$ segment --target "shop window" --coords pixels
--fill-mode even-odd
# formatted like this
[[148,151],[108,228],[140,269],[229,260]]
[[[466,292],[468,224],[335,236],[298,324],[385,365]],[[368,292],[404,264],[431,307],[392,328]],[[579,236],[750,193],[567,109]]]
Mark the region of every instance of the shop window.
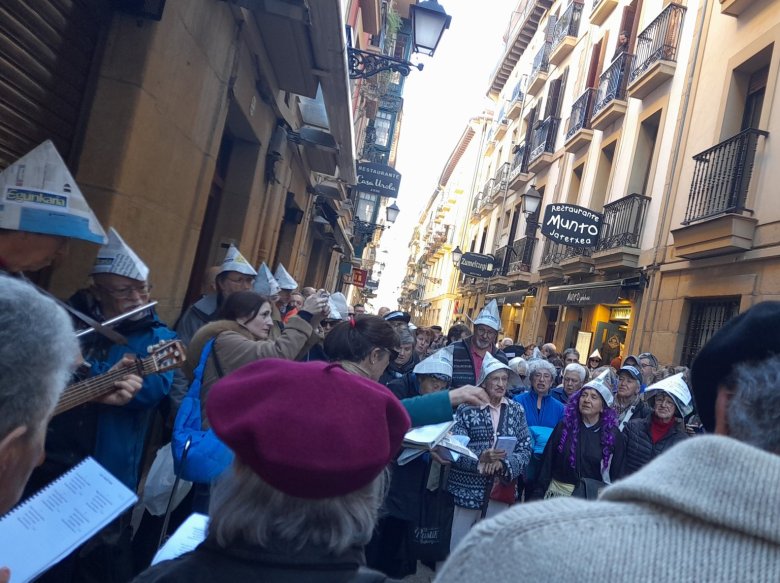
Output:
[[689,316],[680,363],[684,366],[690,367],[695,357],[699,351],[724,324],[739,313],[740,298],[735,298],[708,300],[691,300]]

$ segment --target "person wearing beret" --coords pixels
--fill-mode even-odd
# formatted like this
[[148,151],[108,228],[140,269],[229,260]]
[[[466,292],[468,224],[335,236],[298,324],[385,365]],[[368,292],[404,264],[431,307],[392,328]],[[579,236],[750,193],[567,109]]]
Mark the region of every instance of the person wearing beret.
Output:
[[[705,581],[709,583],[731,583],[735,581],[780,582],[780,496],[776,495],[780,477],[780,335],[780,302],[762,302],[727,322],[696,355],[691,369],[691,389],[704,427],[710,434],[682,441],[633,474],[604,489],[597,501],[558,498],[539,504],[517,505],[493,520],[482,522],[468,535],[437,575],[436,582],[463,583],[485,579],[485,565],[490,565],[490,578],[497,581],[515,580],[519,571],[529,581]],[[550,549],[565,549],[568,556],[583,560],[556,560]],[[616,540],[629,554],[599,552],[595,549],[615,549]],[[543,557],[551,559],[529,562],[528,557]]]
[[[341,365],[347,372],[378,381],[390,361],[398,358],[399,337],[392,325],[379,316],[365,315],[356,319],[338,324],[325,339],[324,347],[330,358]],[[414,427],[452,420],[452,409],[463,403],[478,405],[487,402],[487,395],[481,387],[465,386],[460,389],[446,392],[438,392],[401,400],[402,404],[408,411]]]
[[[384,575],[364,567],[363,548],[372,535],[385,492],[388,474],[385,468],[398,453],[411,420],[399,402],[386,388],[371,380],[345,371],[340,365],[321,362],[300,363],[277,359],[269,359],[246,366],[215,383],[206,408],[214,433],[236,453],[232,468],[213,488],[207,538],[196,549],[177,558],[157,564],[136,577],[135,583],[190,582],[335,582],[388,581]],[[355,415],[355,404],[360,405],[360,415]]]
[[619,423],[619,429],[622,431],[626,424],[632,419],[643,419],[649,417],[652,411],[651,407],[643,400],[640,395],[642,379],[641,373],[639,369],[630,365],[622,366],[618,371],[618,382],[614,408],[618,415]]
[[[220,310],[219,319],[204,326],[197,331],[190,344],[185,369],[188,377],[192,378],[193,370],[200,360],[202,350],[210,339],[215,339],[210,356],[204,369],[201,393],[201,403],[205,407],[211,387],[222,377],[249,363],[266,358],[284,358],[291,361],[319,340],[315,331],[320,322],[328,312],[328,297],[324,294],[316,294],[306,299],[302,310],[290,319],[276,339],[270,339],[271,330],[275,327],[272,317],[272,305],[269,298],[252,291],[239,291],[228,296]],[[203,414],[204,430],[208,427],[208,419]]]
[[692,412],[691,394],[683,378],[683,373],[679,373],[650,386],[645,392],[645,400],[652,409],[652,414],[645,419],[633,419],[623,428],[626,439],[626,458],[624,476],[635,472],[666,450],[688,438],[683,419]]

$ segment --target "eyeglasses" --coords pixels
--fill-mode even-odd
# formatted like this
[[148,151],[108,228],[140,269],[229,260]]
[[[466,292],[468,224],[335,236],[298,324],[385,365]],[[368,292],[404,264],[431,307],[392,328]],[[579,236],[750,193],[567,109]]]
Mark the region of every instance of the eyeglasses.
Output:
[[242,284],[246,285],[250,285],[254,283],[255,277],[250,276],[245,276],[225,277],[225,280],[231,283],[238,285]]
[[534,373],[531,377],[546,380],[552,380],[553,376],[548,373]]
[[94,286],[111,296],[118,299],[132,299],[135,295],[142,296],[148,296],[153,286],[146,284],[142,285],[136,286],[130,286],[119,288],[114,288],[101,285]]

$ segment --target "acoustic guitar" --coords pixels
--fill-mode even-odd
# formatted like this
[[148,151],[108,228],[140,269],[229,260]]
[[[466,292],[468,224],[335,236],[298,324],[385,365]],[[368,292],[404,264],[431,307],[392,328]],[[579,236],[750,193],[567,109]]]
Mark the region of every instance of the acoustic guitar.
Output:
[[124,368],[109,371],[103,374],[69,385],[64,391],[54,410],[54,416],[108,394],[116,390],[115,382],[122,380],[126,374],[136,374],[143,377],[181,367],[186,360],[186,354],[181,340],[173,340],[159,343],[148,348],[149,355]]

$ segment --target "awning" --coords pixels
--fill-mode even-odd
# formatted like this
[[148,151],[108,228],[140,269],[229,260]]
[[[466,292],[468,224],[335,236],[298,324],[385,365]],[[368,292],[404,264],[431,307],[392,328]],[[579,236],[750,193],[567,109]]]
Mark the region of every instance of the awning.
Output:
[[601,304],[612,304],[616,303],[620,297],[620,293],[623,286],[623,280],[613,280],[601,282],[556,286],[550,287],[548,293],[547,304],[554,305],[579,306]]
[[496,299],[498,305],[518,303],[522,303],[529,294],[527,289],[522,291],[506,292],[488,294],[485,296],[487,300]]

